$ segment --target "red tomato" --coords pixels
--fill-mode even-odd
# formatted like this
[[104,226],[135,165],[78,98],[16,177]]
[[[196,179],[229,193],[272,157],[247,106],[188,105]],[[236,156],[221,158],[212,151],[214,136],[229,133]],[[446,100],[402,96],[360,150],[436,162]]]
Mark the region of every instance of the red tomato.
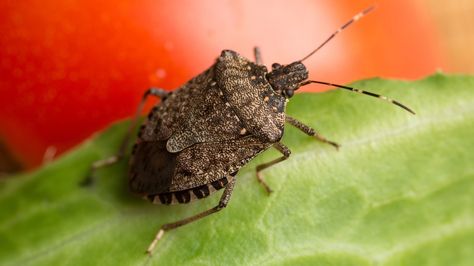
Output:
[[[60,153],[70,148],[114,120],[132,115],[146,87],[153,86],[174,89],[210,66],[222,49],[233,49],[252,59],[253,45],[260,45],[266,65],[274,62],[288,63],[303,57],[354,14],[370,5],[373,1],[282,1],[173,1],[139,0],[128,3],[121,1],[76,1],[26,0],[22,1],[1,1],[0,6],[0,74],[0,134],[12,151],[30,167],[40,165],[47,147],[56,147]],[[315,55],[305,61],[313,79],[344,83],[369,76],[383,76],[413,78],[428,74],[441,65],[431,28],[421,9],[409,0],[388,0],[381,3],[375,11],[341,34]]]

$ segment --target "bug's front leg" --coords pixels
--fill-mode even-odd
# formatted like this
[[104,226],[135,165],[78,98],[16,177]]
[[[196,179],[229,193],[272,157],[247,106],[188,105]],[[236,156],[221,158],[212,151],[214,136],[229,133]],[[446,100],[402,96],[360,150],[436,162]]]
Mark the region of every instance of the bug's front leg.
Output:
[[314,137],[321,142],[329,144],[333,146],[337,149],[339,149],[340,145],[338,143],[328,140],[324,137],[318,133],[312,128],[306,125],[294,118],[287,116],[286,117],[286,122],[297,128],[306,134],[310,136]]
[[91,167],[89,175],[80,183],[83,185],[90,185],[93,183],[95,176],[95,171],[100,168],[113,164],[119,161],[124,157],[125,151],[128,146],[130,138],[132,134],[141,115],[142,110],[147,99],[151,95],[155,96],[163,100],[166,98],[169,93],[163,89],[159,88],[150,88],[145,92],[139,105],[138,105],[136,113],[128,129],[128,131],[116,155],[100,160],[94,162]]
[[271,189],[268,185],[263,178],[261,171],[267,168],[285,160],[290,156],[291,152],[291,150],[283,144],[279,142],[276,143],[272,146],[277,149],[279,152],[283,154],[283,156],[281,157],[266,163],[258,165],[256,168],[256,173],[257,179],[267,192],[269,195],[272,191]]
[[151,244],[149,246],[146,252],[151,255],[153,250],[158,242],[162,237],[166,231],[172,230],[200,219],[217,212],[221,210],[226,207],[230,199],[236,180],[235,176],[229,176],[230,182],[226,186],[218,204],[218,205],[210,209],[195,215],[175,222],[162,225]]

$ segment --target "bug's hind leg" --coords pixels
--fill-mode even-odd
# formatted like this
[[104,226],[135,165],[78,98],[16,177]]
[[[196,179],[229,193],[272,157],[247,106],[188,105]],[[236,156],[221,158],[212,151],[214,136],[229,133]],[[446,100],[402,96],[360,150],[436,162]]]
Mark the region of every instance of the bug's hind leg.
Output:
[[132,134],[140,117],[143,108],[148,96],[152,95],[158,97],[162,100],[166,98],[169,93],[163,89],[157,88],[149,88],[144,94],[140,103],[138,107],[135,115],[129,127],[125,137],[122,142],[118,151],[116,154],[108,158],[96,161],[92,165],[89,174],[80,184],[85,186],[90,185],[94,182],[95,174],[96,170],[105,166],[111,165],[121,160],[123,157],[127,148]]
[[279,152],[283,154],[283,156],[281,157],[266,163],[258,165],[256,168],[256,175],[257,179],[267,192],[269,195],[272,191],[271,189],[268,185],[263,178],[261,171],[267,168],[285,160],[289,157],[291,153],[290,149],[283,144],[278,142],[274,144],[273,143],[273,147],[277,149]]
[[151,255],[153,250],[158,242],[162,237],[166,231],[172,230],[200,219],[217,212],[221,210],[226,207],[230,199],[236,180],[235,176],[233,177],[229,177],[230,181],[225,187],[224,191],[217,206],[195,215],[175,222],[162,225],[151,244],[149,246],[146,252]]
[[312,128],[306,125],[294,118],[287,116],[286,117],[286,122],[297,128],[306,134],[310,136],[314,137],[319,141],[329,144],[333,146],[337,149],[341,146],[337,143],[329,140],[324,137],[318,133]]
[[260,48],[256,46],[255,48],[254,46],[254,53],[255,63],[259,65],[262,65],[263,64],[262,55],[261,57],[261,52]]

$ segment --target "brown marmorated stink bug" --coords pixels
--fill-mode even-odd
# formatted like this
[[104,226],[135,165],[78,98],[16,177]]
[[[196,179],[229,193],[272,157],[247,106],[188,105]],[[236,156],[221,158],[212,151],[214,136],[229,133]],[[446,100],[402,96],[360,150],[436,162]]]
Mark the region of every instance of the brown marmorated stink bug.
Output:
[[356,15],[336,31],[318,47],[302,59],[287,65],[273,64],[270,73],[262,63],[259,50],[255,47],[255,63],[230,50],[224,50],[211,67],[176,90],[171,92],[156,88],[151,88],[145,92],[129,131],[117,155],[93,164],[91,176],[97,168],[114,163],[123,157],[130,135],[136,124],[146,99],[150,95],[160,98],[161,102],[152,109],[139,131],[137,140],[133,148],[130,164],[129,186],[132,191],[142,195],[153,203],[164,204],[188,203],[208,196],[212,193],[224,187],[224,191],[217,206],[193,216],[162,226],[146,251],[150,254],[158,241],[166,231],[188,224],[225,208],[230,199],[239,169],[260,153],[271,147],[275,148],[283,155],[279,158],[256,167],[256,177],[268,193],[272,192],[261,176],[262,170],[287,159],[290,155],[290,149],[280,142],[283,135],[285,122],[292,125],[308,135],[338,148],[338,144],[328,140],[319,134],[312,128],[285,114],[285,105],[299,87],[312,83],[317,83],[341,88],[383,99],[401,107],[414,114],[412,110],[398,102],[377,94],[345,86],[325,82],[308,80],[308,71],[302,62],[312,55],[344,29],[374,8],[370,7]]

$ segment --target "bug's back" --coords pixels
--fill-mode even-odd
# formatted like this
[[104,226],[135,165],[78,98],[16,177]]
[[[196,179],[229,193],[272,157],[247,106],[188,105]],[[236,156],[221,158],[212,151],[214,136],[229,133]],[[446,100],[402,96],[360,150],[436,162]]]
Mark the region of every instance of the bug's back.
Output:
[[[245,164],[259,153],[270,147],[272,143],[267,141],[267,132],[277,133],[270,138],[279,139],[283,133],[284,109],[284,101],[271,96],[272,88],[265,79],[266,68],[255,64],[235,54],[223,53],[216,64],[169,95],[151,111],[140,133],[131,161],[130,186],[132,191],[147,195],[187,190],[211,183],[238,171]],[[229,72],[238,65],[255,69],[247,76],[229,77]],[[267,109],[279,118],[276,126],[271,113],[256,123],[253,111],[260,108]],[[240,100],[257,96],[260,101],[257,105]],[[251,82],[254,90],[250,92],[239,85]],[[269,126],[280,128],[278,130],[269,130]],[[227,76],[224,83],[223,75]],[[258,74],[261,80],[256,80]],[[267,120],[274,121],[269,124]]]

